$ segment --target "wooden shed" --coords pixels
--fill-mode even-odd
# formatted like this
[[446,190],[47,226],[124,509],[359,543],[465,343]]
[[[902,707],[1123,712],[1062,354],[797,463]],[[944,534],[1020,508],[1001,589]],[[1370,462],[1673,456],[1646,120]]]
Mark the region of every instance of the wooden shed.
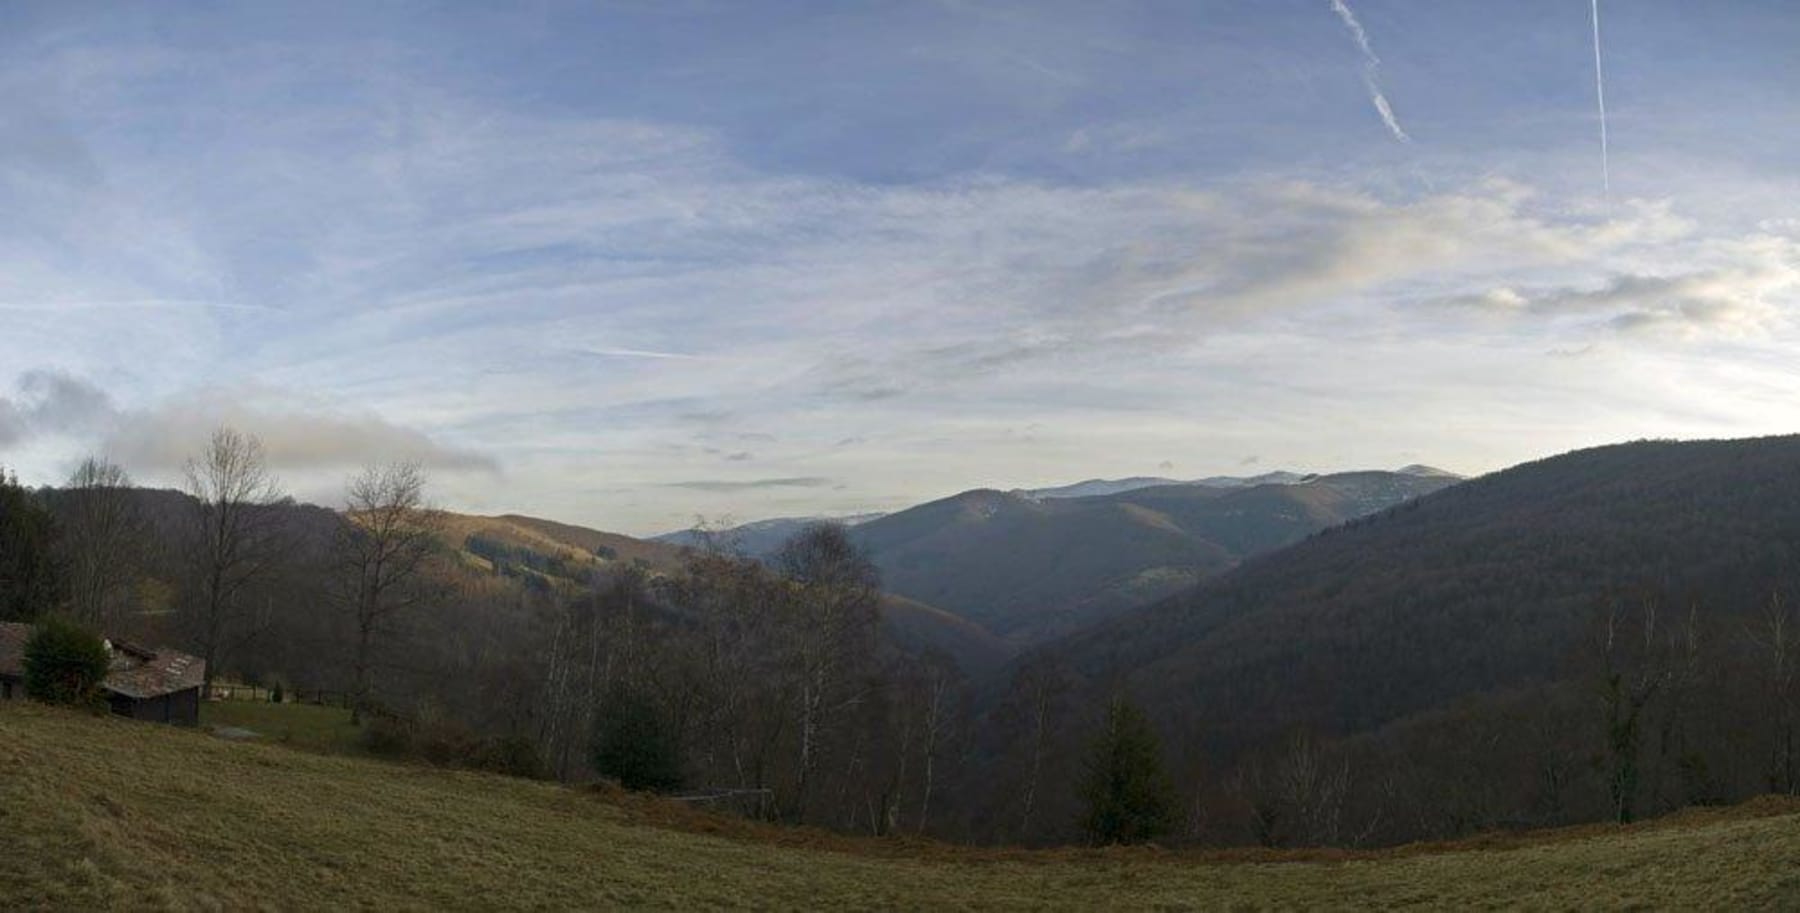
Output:
[[[196,657],[166,648],[151,649],[123,642],[109,641],[110,669],[102,687],[107,703],[115,714],[135,719],[192,726],[198,724],[201,687],[204,679],[205,663]],[[0,700],[24,698],[23,651],[32,629],[28,624],[0,623]]]

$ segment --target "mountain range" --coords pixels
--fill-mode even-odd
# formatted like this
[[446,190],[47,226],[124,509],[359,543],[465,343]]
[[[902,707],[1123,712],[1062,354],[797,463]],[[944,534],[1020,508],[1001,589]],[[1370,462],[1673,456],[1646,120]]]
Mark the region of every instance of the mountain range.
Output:
[[[973,490],[893,513],[843,519],[881,571],[884,588],[899,596],[940,609],[980,626],[1018,650],[1181,591],[1233,567],[1247,557],[1285,546],[1323,529],[1373,513],[1455,483],[1458,476],[1421,466],[1394,472],[1376,471],[1313,475],[1279,472],[1250,477],[1218,477],[1184,482],[1148,478],[1093,480],[1050,489]],[[718,540],[754,557],[765,557],[812,518],[783,518],[718,532]],[[656,538],[670,544],[693,545],[706,540],[702,533],[685,531]]]
[[[1260,554],[1452,484],[1456,476],[1411,468],[1396,472],[1360,472],[1310,476],[1281,472],[1245,478],[1222,477],[1171,483],[1158,479],[1098,480],[1040,490],[973,490],[890,514],[870,514],[841,518],[881,571],[885,628],[901,649],[942,653],[976,676],[998,671],[1010,655],[1188,589]],[[518,515],[485,516],[445,514],[443,536],[467,569],[505,584],[543,591],[586,586],[633,565],[656,575],[677,572],[689,548],[717,542],[747,556],[765,558],[813,518],[777,518],[705,535],[691,530],[646,540],[547,519]],[[139,489],[136,496],[162,541],[175,541],[191,508],[185,494]],[[296,540],[315,550],[329,539],[334,517],[324,509],[292,504],[285,523],[310,530]],[[1103,489],[1109,493],[1081,496],[1078,491]]]
[[[693,528],[648,537],[653,541],[692,547],[716,544],[750,556],[763,557],[773,552],[794,533],[812,523],[833,522],[854,526],[887,516],[887,512],[869,512],[853,515],[826,515],[772,518],[708,530]],[[1143,488],[1186,485],[1233,489],[1273,484],[1295,484],[1318,478],[1318,474],[1303,474],[1283,470],[1250,476],[1214,476],[1190,480],[1145,476],[1110,479],[1094,478],[1066,485],[1031,489],[1012,489],[1010,493],[1037,499],[1083,498],[1119,494]],[[1462,476],[1429,466],[1414,464],[1396,470],[1396,474],[1457,480]]]

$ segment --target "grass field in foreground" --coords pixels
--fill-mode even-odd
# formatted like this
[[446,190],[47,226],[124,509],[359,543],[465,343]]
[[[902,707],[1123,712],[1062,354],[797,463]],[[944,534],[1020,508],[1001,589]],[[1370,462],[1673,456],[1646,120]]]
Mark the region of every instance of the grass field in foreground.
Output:
[[821,837],[808,847],[806,833],[717,821],[727,837],[645,823],[665,804],[492,776],[293,751],[274,744],[226,742],[204,734],[11,702],[0,705],[0,909],[188,909],[728,907],[992,908],[1580,907],[1775,907],[1800,905],[1800,807],[1771,800],[1624,829],[1593,828],[1461,848],[1356,855],[1300,861],[1161,853],[1149,849],[1097,851],[990,851]]

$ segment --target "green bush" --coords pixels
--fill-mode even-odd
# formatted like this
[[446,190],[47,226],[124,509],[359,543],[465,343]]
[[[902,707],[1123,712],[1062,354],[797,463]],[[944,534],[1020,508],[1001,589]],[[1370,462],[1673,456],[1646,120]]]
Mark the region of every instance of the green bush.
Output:
[[280,704],[284,702],[285,695],[283,685],[278,679],[272,686],[270,697],[270,702],[276,704]]
[[476,767],[479,756],[480,740],[467,726],[440,718],[419,723],[415,726],[413,736],[413,749],[417,756],[436,766],[459,767]]
[[481,743],[475,766],[479,769],[505,775],[538,780],[545,775],[545,764],[534,742],[522,735],[511,735],[484,739]]
[[362,740],[365,747],[373,754],[389,757],[408,757],[413,755],[413,727],[406,721],[397,717],[383,714],[371,716],[363,726]]
[[73,623],[58,617],[49,617],[37,626],[24,647],[24,673],[26,694],[47,703],[83,706],[98,706],[101,702],[101,686],[108,672],[110,663],[108,652],[100,637]]
[[447,718],[429,709],[416,720],[388,712],[371,713],[364,724],[361,738],[363,746],[372,754],[392,758],[424,761],[436,766],[479,770],[511,776],[536,779],[545,776],[546,766],[535,744],[524,735],[481,737],[464,724]]
[[617,690],[609,697],[598,714],[591,753],[593,765],[601,775],[617,780],[628,789],[662,791],[678,789],[683,782],[680,748],[674,729],[653,702],[645,696],[628,690]]

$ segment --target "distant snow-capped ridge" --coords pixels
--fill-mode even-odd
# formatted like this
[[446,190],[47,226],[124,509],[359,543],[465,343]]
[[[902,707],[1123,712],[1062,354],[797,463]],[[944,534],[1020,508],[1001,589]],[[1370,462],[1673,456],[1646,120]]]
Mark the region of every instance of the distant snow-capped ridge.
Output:
[[[1160,477],[1132,477],[1120,479],[1091,479],[1068,485],[1035,489],[1015,489],[1014,494],[1037,499],[1079,498],[1112,495],[1155,486],[1178,485],[1194,485],[1217,488],[1245,488],[1263,485],[1288,485],[1305,483],[1321,477],[1315,473],[1304,474],[1287,471],[1274,471],[1253,476],[1215,476],[1191,480],[1183,480]],[[1419,477],[1458,479],[1460,475],[1422,464],[1413,464],[1394,471],[1395,474]]]
[[1401,474],[1423,477],[1444,478],[1452,478],[1461,479],[1461,475],[1424,464],[1411,464],[1396,471]]

